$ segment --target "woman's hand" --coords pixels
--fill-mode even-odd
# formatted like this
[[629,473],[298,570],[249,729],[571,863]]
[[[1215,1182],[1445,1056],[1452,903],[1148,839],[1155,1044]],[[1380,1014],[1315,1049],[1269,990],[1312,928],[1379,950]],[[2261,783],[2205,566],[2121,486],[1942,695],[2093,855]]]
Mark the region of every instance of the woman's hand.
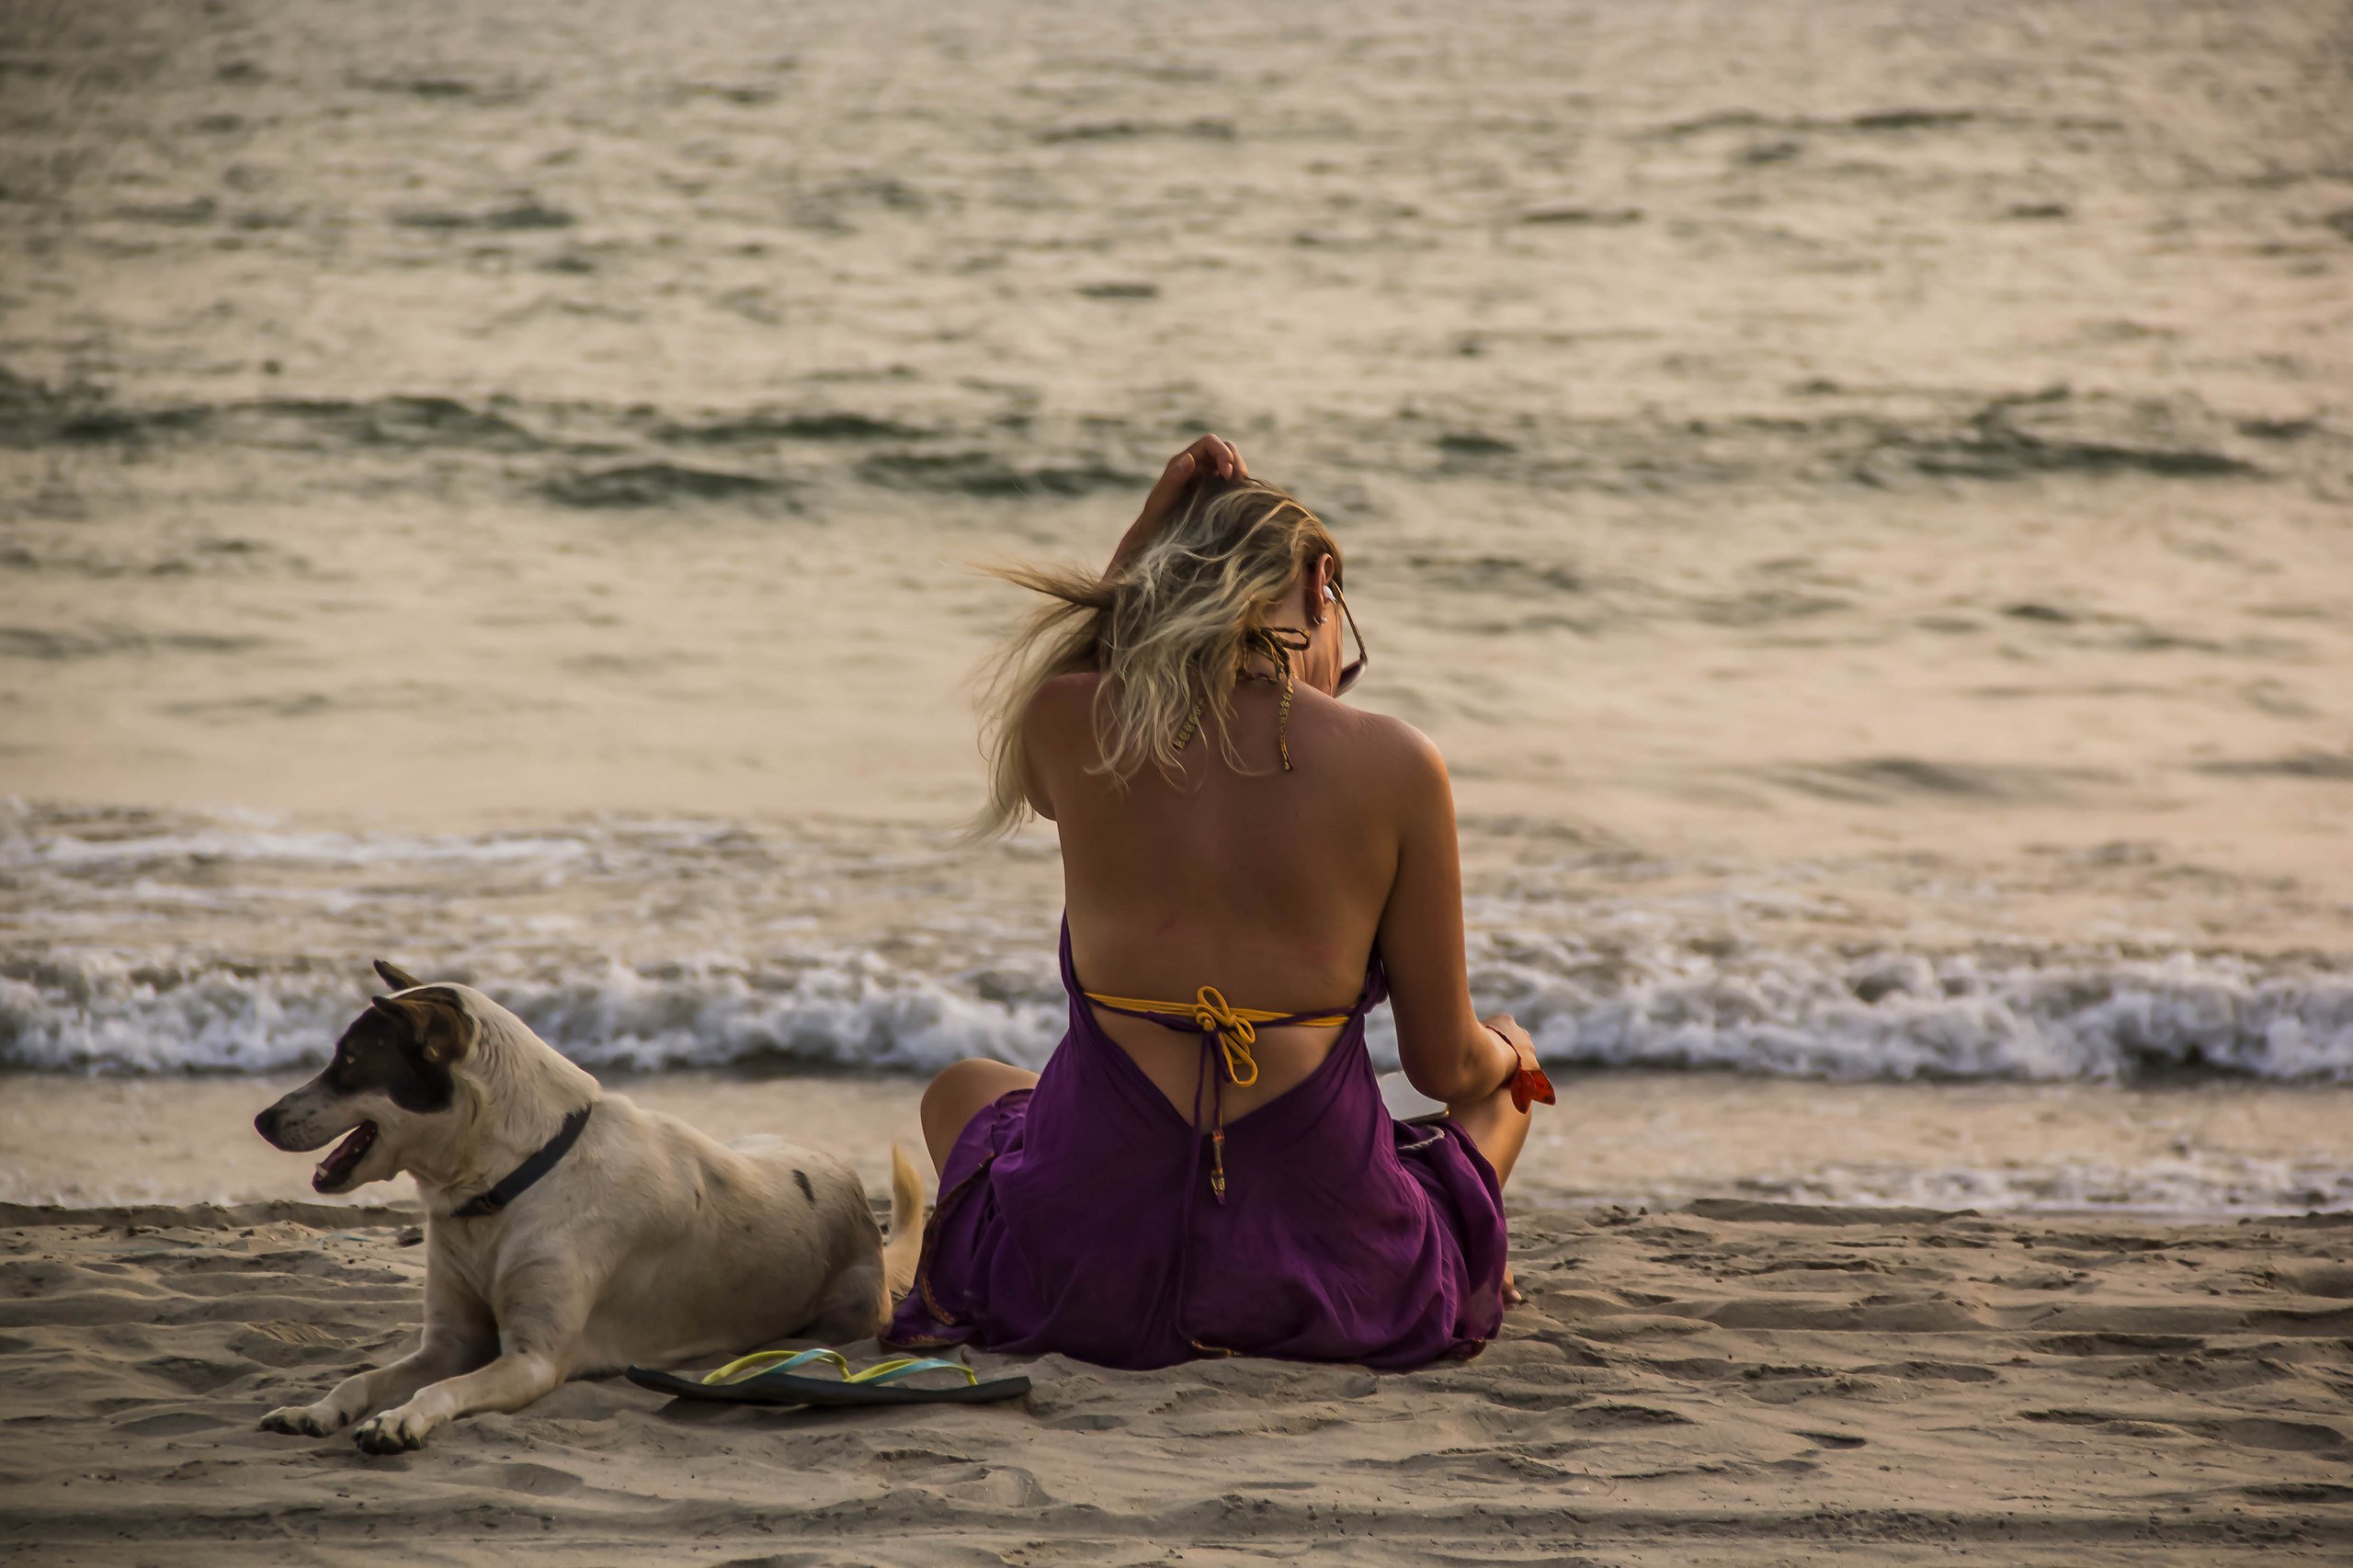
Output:
[[1245,463],[1234,445],[1214,435],[1203,435],[1170,460],[1148,495],[1138,517],[1119,543],[1108,569],[1114,571],[1151,539],[1193,479],[1203,474],[1227,479],[1248,476]]
[[1496,1077],[1507,1080],[1514,1072],[1537,1067],[1537,1059],[1531,1037],[1510,1015],[1498,1013],[1482,1020],[1483,1027],[1493,1033],[1511,1053],[1511,1060],[1503,1062]]
[[1506,1067],[1502,1086],[1511,1089],[1517,1108],[1525,1111],[1534,1103],[1555,1104],[1554,1091],[1540,1065],[1530,1035],[1508,1014],[1496,1014],[1482,1022],[1512,1051],[1513,1062]]

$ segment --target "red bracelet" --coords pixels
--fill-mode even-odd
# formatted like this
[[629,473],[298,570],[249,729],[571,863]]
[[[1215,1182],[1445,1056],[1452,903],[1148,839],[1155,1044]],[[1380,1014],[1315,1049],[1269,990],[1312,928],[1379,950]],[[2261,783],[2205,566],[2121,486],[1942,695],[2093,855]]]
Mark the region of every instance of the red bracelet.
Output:
[[[1548,1106],[1556,1105],[1555,1091],[1547,1075],[1540,1067],[1518,1067],[1507,1081],[1516,1110],[1525,1114],[1532,1104],[1540,1103]],[[1517,1062],[1518,1049],[1502,1031],[1490,1025],[1484,1025],[1511,1049]]]

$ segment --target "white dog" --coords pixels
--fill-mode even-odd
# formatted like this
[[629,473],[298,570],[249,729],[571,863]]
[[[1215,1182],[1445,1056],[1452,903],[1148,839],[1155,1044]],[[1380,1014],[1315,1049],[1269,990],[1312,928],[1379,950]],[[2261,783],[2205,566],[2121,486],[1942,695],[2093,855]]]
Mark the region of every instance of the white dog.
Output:
[[885,1248],[858,1176],[837,1158],[794,1149],[740,1154],[669,1116],[640,1109],[546,1045],[509,1011],[466,985],[426,984],[379,960],[393,995],[379,997],[342,1035],[330,1065],[256,1119],[261,1136],[282,1150],[311,1151],[341,1137],[313,1175],[315,1190],[337,1194],[408,1171],[427,1202],[426,1307],[422,1344],[406,1358],[347,1379],[317,1403],[274,1410],[261,1423],[267,1430],[324,1436],[375,1413],[354,1434],[361,1449],[381,1453],[416,1448],[439,1426],[469,1413],[520,1409],[572,1378],[732,1355],[791,1336],[841,1343],[874,1335],[912,1280],[919,1251],[923,1188],[895,1145],[891,1242]]

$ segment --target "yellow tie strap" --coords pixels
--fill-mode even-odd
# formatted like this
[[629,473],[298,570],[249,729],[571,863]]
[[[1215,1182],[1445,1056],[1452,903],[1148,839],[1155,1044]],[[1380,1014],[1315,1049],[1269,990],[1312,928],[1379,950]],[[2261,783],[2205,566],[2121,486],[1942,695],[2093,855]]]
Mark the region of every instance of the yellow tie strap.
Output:
[[1085,994],[1090,1001],[1124,1013],[1182,1017],[1189,1015],[1201,1032],[1217,1041],[1229,1080],[1240,1088],[1255,1085],[1260,1072],[1253,1053],[1257,1024],[1279,1022],[1286,1026],[1333,1027],[1347,1023],[1349,1012],[1298,1015],[1271,1010],[1233,1007],[1215,986],[1203,985],[1191,1005],[1118,997],[1091,992]]

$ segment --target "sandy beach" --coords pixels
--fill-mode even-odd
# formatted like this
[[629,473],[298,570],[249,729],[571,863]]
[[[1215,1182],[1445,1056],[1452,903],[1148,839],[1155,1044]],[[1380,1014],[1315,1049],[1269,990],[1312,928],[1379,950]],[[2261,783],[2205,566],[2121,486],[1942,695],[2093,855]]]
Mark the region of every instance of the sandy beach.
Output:
[[1448,756],[1462,824],[1474,985],[1564,1064],[1729,1067],[1807,1077],[2130,1078],[2180,1068],[2316,1084],[2353,1080],[2353,577],[2341,545],[2353,489],[2353,199],[2343,22],[2314,6],[1855,0],[1803,8],[1305,4],[1283,20],[1220,1],[1191,12],[712,2],[678,25],[657,6],[423,4],[323,20],[286,0],[12,7],[0,252],[22,284],[0,310],[0,1069],[80,1072],[273,1071],[313,1060],[374,955],[481,983],[600,1071],[782,1062],[917,1069],[977,1051],[1033,1061],[1050,1039],[1058,864],[1046,834],[986,855],[947,846],[976,791],[970,676],[1018,605],[977,562],[1101,557],[1168,453],[1212,427],[1329,517],[1376,664],[1350,698],[1419,725]]
[[1657,1214],[1619,1208],[1519,1214],[1513,1250],[1528,1302],[1477,1360],[1406,1374],[1241,1360],[1120,1374],[1059,1358],[973,1360],[1028,1371],[1036,1388],[1019,1406],[831,1414],[680,1408],[617,1380],[571,1384],[525,1413],[461,1421],[416,1455],[369,1460],[343,1438],[286,1438],[254,1429],[261,1412],[400,1347],[412,1329],[422,1265],[410,1214],[297,1204],[69,1210],[0,1207],[0,1553],[25,1563],[273,1561],[796,1563],[1562,1562],[1599,1564],[1995,1562],[2025,1564],[2340,1562],[2352,1551],[2353,1275],[2343,1218],[2159,1226],[2105,1218],[2030,1221],[1719,1200]]
[[[1561,1072],[1561,1108],[1536,1123],[1514,1177],[1513,1194],[1553,1208],[1610,1203],[1670,1207],[1715,1197],[1995,1210],[2097,1211],[2148,1219],[2212,1219],[2353,1208],[2353,1094],[2249,1082],[2190,1083],[2164,1087],[2070,1083],[1816,1083],[1715,1073]],[[194,1077],[15,1076],[0,1099],[0,1203],[73,1206],[131,1202],[166,1207],[308,1200],[309,1159],[271,1149],[252,1130],[254,1114],[301,1079],[298,1074]],[[606,1086],[729,1142],[780,1139],[824,1148],[850,1162],[874,1196],[887,1192],[891,1142],[919,1149],[918,1076],[747,1076],[732,1071],[609,1075]],[[359,1204],[417,1201],[404,1176],[352,1196]]]
[[[261,1434],[259,1414],[405,1349],[421,1307],[420,1215],[406,1180],[334,1201],[296,1201],[309,1161],[267,1149],[243,1123],[285,1078],[18,1080],[0,1127],[0,1559],[51,1563],[347,1559],[849,1563],[1566,1561],[1597,1564],[1899,1563],[1971,1556],[2011,1563],[2341,1562],[2353,1545],[2353,1213],[2266,1213],[2298,1178],[2333,1172],[2353,1131],[2353,1097],[2261,1085],[2164,1093],[2075,1085],[1802,1084],[1721,1075],[1607,1074],[1563,1079],[1564,1112],[1524,1156],[1513,1222],[1515,1268],[1528,1299],[1481,1358],[1408,1374],[1233,1360],[1141,1374],[974,1353],[975,1367],[1028,1371],[1034,1393],[1006,1408],[822,1414],[680,1408],[617,1380],[574,1383],[521,1413],[459,1421],[417,1455],[371,1460],[348,1443]],[[665,1074],[615,1085],[723,1136],[813,1138],[849,1153],[879,1192],[888,1139],[913,1137],[915,1080]],[[2236,1219],[2120,1210],[2170,1167],[2177,1202],[2240,1208]],[[2011,1212],[1899,1206],[1904,1193],[1973,1194]],[[1754,1196],[1865,1190],[1869,1209]],[[1603,1204],[1595,1192],[1725,1194]]]

